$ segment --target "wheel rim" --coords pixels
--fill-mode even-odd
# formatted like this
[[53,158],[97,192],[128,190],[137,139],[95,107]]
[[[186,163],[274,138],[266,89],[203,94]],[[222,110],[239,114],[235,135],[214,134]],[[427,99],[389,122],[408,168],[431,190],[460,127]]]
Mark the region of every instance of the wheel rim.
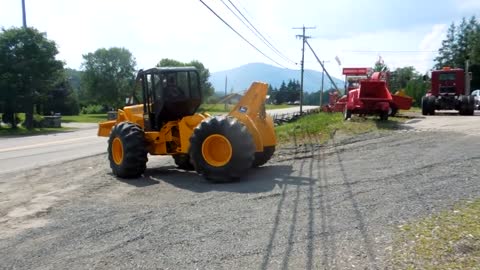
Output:
[[219,167],[223,166],[229,162],[232,156],[232,151],[233,153],[232,147],[228,139],[222,135],[214,134],[207,137],[204,141],[202,145],[202,153],[203,157],[208,164],[215,167]]
[[113,160],[115,164],[119,165],[122,163],[123,159],[123,145],[121,140],[119,139],[121,138],[115,137],[112,143],[112,154]]

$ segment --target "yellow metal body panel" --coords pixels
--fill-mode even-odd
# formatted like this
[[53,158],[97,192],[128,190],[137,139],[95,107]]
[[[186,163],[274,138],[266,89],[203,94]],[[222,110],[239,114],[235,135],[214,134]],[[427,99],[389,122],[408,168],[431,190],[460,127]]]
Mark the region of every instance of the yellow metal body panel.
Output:
[[190,146],[190,138],[194,130],[200,122],[209,117],[211,115],[205,114],[196,114],[191,116],[187,116],[178,121],[170,121],[163,126],[160,131],[145,132],[145,136],[148,143],[148,149],[150,154],[155,155],[165,155],[183,153],[187,154]]
[[197,114],[190,116],[185,117],[181,120],[178,123],[178,125],[180,133],[180,144],[181,146],[178,152],[181,153],[188,153],[190,146],[190,137],[192,136],[193,132],[193,131],[202,121],[211,116],[208,114],[204,113],[202,114]]
[[127,106],[122,110],[118,108],[117,115],[117,119],[115,120],[107,121],[99,123],[98,136],[109,137],[112,127],[121,122],[128,121],[136,124],[144,128],[143,111],[143,105],[136,105],[132,106]]
[[248,129],[254,140],[257,152],[262,152],[264,147],[269,146],[276,146],[276,141],[273,120],[270,116],[266,114],[264,104],[265,104],[268,88],[268,84],[258,82],[254,82],[239,102],[231,111],[228,115],[235,118],[243,123]]
[[[239,102],[228,115],[235,118],[246,126],[253,138],[257,152],[262,152],[265,146],[276,146],[276,141],[273,120],[265,111],[265,104],[268,88],[267,84],[258,82],[254,82]],[[148,150],[151,155],[168,155],[182,153],[188,154],[190,143],[190,139],[194,130],[202,121],[211,115],[204,113],[184,117],[177,121],[170,121],[163,126],[160,131],[145,131],[145,138],[148,144]],[[143,105],[126,106],[123,110],[118,110],[117,119],[100,123],[99,124],[98,136],[109,137],[112,127],[118,123],[126,121],[134,123],[144,128],[144,124]]]

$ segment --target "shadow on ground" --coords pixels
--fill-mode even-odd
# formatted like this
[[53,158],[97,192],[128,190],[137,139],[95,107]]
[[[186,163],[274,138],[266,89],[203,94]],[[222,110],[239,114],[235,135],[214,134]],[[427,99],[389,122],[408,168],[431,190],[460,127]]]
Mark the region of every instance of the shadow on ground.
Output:
[[194,171],[187,171],[179,169],[174,166],[168,166],[156,168],[148,168],[143,177],[132,179],[128,179],[116,178],[120,181],[140,188],[151,186],[164,182],[179,188],[194,192],[201,193],[213,191],[218,191],[240,193],[261,193],[273,190],[277,186],[282,187],[286,185],[307,185],[311,179],[304,177],[292,176],[293,169],[291,165],[268,165],[258,168],[253,168],[245,175],[241,179],[226,183],[213,183],[208,181]]

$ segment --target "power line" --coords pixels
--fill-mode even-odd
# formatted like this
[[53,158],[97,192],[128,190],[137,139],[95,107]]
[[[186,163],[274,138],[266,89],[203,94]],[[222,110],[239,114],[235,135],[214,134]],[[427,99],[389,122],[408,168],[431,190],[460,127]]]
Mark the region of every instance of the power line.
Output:
[[318,62],[321,66],[323,70],[328,77],[331,82],[335,88],[339,91],[339,88],[338,88],[328,72],[325,68],[323,62],[321,61],[320,60],[311,46],[308,42],[308,41],[305,40],[305,42],[308,46],[317,60]]
[[243,20],[239,18],[237,14],[230,9],[225,3],[223,0],[221,0],[228,9],[246,26],[251,31],[266,45],[271,49],[279,56],[285,60],[294,64],[296,64],[296,62],[290,59],[286,56],[273,45],[246,17],[236,6],[231,0],[227,0],[243,18],[255,31],[252,30]]
[[428,53],[439,52],[437,51],[432,51],[424,50],[426,51],[418,50],[343,50],[343,52],[362,53]]
[[238,32],[229,24],[222,18],[211,8],[202,0],[198,0],[206,7],[219,19],[233,31],[257,51],[270,60],[280,66],[284,68],[287,68],[270,57],[268,56],[254,45],[244,37]]

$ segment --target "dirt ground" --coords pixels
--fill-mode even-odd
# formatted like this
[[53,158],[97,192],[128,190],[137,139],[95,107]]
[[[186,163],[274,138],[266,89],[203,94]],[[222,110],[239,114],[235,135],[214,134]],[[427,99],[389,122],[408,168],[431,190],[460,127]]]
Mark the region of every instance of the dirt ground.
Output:
[[306,144],[281,147],[265,167],[253,169],[240,181],[228,184],[211,184],[196,174],[176,169],[170,157],[151,157],[144,178],[127,181],[115,178],[110,172],[106,156],[98,155],[52,166],[0,175],[0,269],[153,269],[388,269],[393,233],[399,225],[447,208],[456,202],[480,197],[480,117],[441,115],[408,120],[406,125],[398,130],[366,134],[354,137],[338,136],[326,145],[319,145],[313,136]]

